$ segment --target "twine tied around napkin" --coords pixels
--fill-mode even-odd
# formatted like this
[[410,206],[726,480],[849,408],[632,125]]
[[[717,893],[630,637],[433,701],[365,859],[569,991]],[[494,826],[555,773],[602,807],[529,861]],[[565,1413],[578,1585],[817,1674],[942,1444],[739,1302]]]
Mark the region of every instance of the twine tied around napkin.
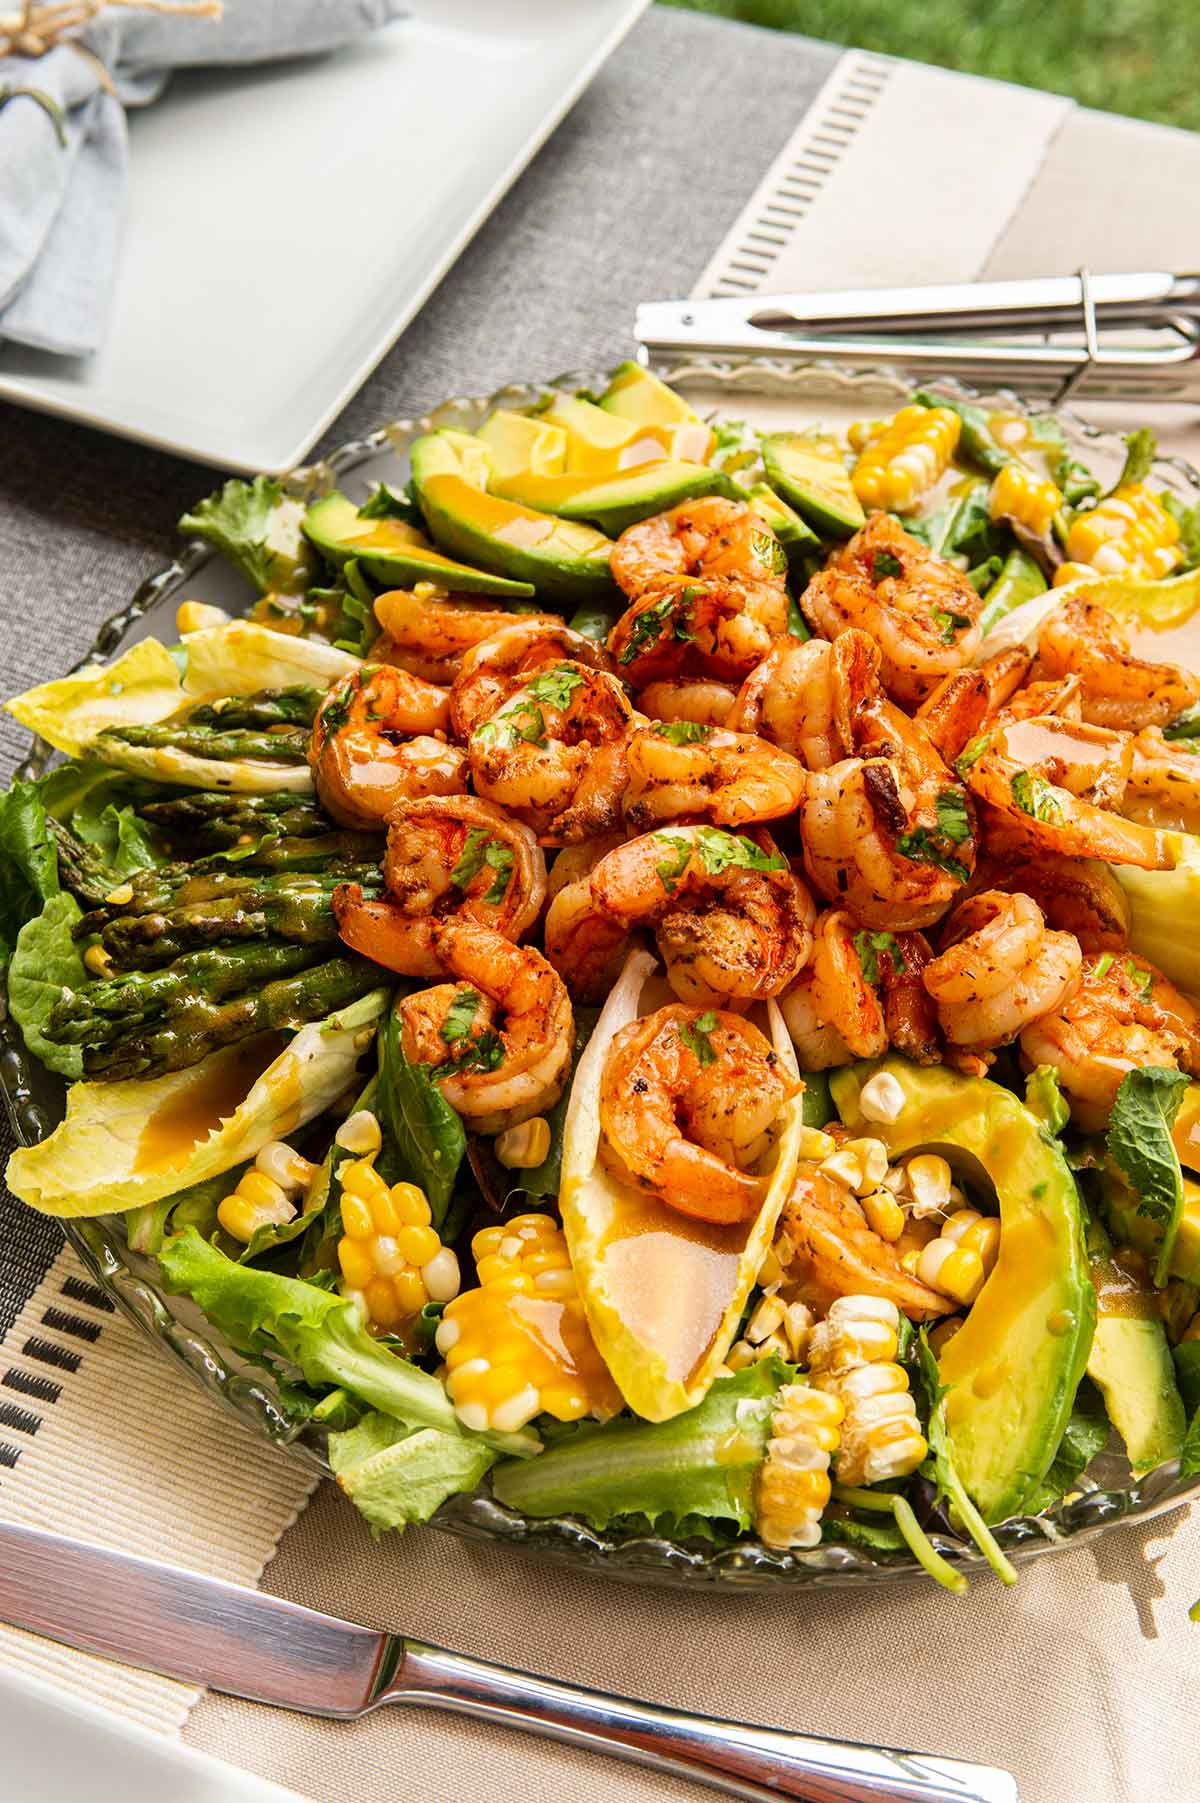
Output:
[[[18,11],[0,0],[0,353],[8,363],[19,347],[63,357],[89,357],[104,340],[126,200],[129,150],[126,111],[158,100],[175,70],[252,64],[337,50],[361,34],[404,16],[403,0],[23,0]],[[195,179],[215,179],[207,162]]]

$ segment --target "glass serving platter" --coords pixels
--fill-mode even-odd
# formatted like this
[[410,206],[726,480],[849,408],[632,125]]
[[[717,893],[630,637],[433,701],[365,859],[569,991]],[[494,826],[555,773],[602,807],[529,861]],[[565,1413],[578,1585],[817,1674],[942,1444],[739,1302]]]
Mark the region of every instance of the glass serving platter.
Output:
[[[727,1544],[633,1532],[596,1532],[573,1518],[530,1519],[497,1503],[484,1491],[443,1504],[431,1525],[461,1538],[502,1541],[569,1564],[641,1583],[756,1588],[846,1585],[924,1576],[910,1556],[836,1542],[790,1553],[769,1549],[751,1537]],[[120,1215],[65,1222],[66,1235],[98,1282],[153,1341],[241,1419],[320,1471],[328,1472],[323,1432],[291,1421],[269,1376],[234,1353],[190,1302],[164,1294],[154,1261],[130,1249]],[[656,367],[703,414],[718,412],[769,430],[821,421],[834,425],[903,404],[912,391],[894,372],[707,359]],[[1176,1460],[1136,1480],[1115,1442],[1093,1464],[1074,1492],[1041,1516],[1012,1518],[995,1530],[998,1541],[1018,1562],[1084,1541],[1123,1521],[1145,1520],[1200,1492],[1200,1478],[1181,1479]],[[492,408],[531,409],[554,388],[603,387],[606,377],[582,371],[543,384],[513,385],[490,396],[451,399],[423,418],[395,421],[286,479],[296,496],[308,499],[337,486],[359,501],[381,480],[397,488],[408,479],[408,449],[419,434],[442,425],[473,432]],[[255,599],[247,581],[201,544],[194,544],[152,578],[102,627],[86,662],[110,658],[136,640],[153,635],[173,643],[178,602],[190,597],[244,613]],[[18,1140],[29,1145],[46,1136],[63,1115],[65,1085],[29,1056],[0,996],[0,1082]],[[1119,436],[1060,412],[1067,437],[1108,482],[1116,478],[1125,449]],[[1157,478],[1191,503],[1200,489],[1200,473],[1181,459],[1163,458],[1156,467]],[[975,1550],[944,1525],[930,1536],[946,1558],[967,1573],[988,1569]],[[1007,391],[982,397],[957,382],[927,383],[939,393],[978,400],[1011,414],[1028,410]],[[37,775],[55,755],[37,740],[19,775]]]

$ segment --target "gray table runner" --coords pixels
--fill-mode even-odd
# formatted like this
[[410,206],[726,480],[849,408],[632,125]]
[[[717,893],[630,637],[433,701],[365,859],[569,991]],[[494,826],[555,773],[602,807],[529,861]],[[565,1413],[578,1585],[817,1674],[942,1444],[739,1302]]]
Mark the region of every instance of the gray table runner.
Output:
[[[393,418],[422,412],[451,394],[487,393],[508,380],[548,378],[571,368],[603,369],[630,352],[632,311],[640,298],[684,295],[827,76],[839,53],[828,45],[656,8],[639,24],[479,234],[427,305],[317,447],[320,454]],[[98,628],[176,549],[175,519],[221,475],[85,429],[0,404],[0,692],[7,696],[68,667],[88,650]],[[59,1229],[0,1192],[0,1337],[34,1290],[62,1242]],[[0,778],[7,780],[27,749],[27,735],[7,715],[0,715]],[[12,1147],[7,1121],[0,1121],[0,1162]],[[0,1412],[0,1464],[20,1450],[7,1445]]]

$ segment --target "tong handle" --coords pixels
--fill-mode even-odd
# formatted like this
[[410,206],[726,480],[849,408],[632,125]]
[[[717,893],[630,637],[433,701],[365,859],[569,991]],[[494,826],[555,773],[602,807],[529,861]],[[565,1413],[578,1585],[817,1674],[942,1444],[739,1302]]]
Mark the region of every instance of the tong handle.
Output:
[[714,1719],[631,1700],[508,1669],[413,1641],[405,1641],[401,1668],[375,1701],[408,1702],[447,1709],[612,1755],[704,1784],[750,1803],[931,1803],[1019,1803],[1012,1775],[992,1767],[934,1755],[877,1748]]

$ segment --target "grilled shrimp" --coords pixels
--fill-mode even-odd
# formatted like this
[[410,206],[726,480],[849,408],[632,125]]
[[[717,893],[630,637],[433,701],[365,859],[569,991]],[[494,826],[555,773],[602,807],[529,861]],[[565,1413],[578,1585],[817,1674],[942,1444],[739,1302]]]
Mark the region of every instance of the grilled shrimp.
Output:
[[1041,910],[1028,895],[990,890],[973,895],[955,910],[952,942],[927,964],[922,982],[936,1005],[940,1025],[949,1044],[981,1056],[1014,1039],[1023,1027],[1062,1006],[1079,985],[1083,956],[1072,934],[1047,930]]
[[624,802],[625,817],[632,827],[643,831],[658,822],[687,818],[704,819],[732,828],[780,818],[795,811],[803,791],[804,770],[793,756],[754,736],[690,723],[669,723],[632,730],[627,743],[628,785]]
[[1200,679],[1174,664],[1147,661],[1131,654],[1129,633],[1123,622],[1104,607],[1082,600],[1070,600],[1049,615],[1041,629],[1034,675],[1053,679],[1076,675],[1081,683],[1082,718],[1092,724],[1128,731],[1164,725],[1200,698]]
[[623,674],[636,686],[700,675],[738,684],[761,660],[787,626],[787,590],[764,583],[749,588],[734,580],[715,578],[705,580],[667,579],[637,597],[609,632],[608,646]]
[[822,770],[837,762],[847,749],[840,731],[836,709],[834,649],[824,638],[802,642],[790,636],[778,640],[744,681],[726,723],[732,730],[756,734],[794,755],[810,770]]
[[713,678],[683,678],[650,682],[638,692],[638,709],[650,719],[668,722],[685,721],[717,726],[729,724],[728,716],[737,698],[737,691],[732,687]]
[[516,945],[491,929],[465,919],[445,919],[433,928],[433,947],[440,964],[455,980],[402,998],[396,1003],[401,1022],[401,1043],[405,1058],[430,1070],[447,1102],[478,1132],[492,1135],[552,1108],[562,1092],[568,1074],[574,1031],[570,1000],[559,976],[536,950]]
[[477,792],[512,810],[550,844],[573,844],[612,829],[621,819],[622,799],[628,780],[626,731],[633,709],[618,679],[572,660],[547,665],[517,688],[495,714],[475,727],[467,744],[470,767]]
[[810,1162],[801,1161],[790,1198],[785,1206],[774,1250],[784,1268],[783,1297],[804,1301],[824,1314],[837,1296],[868,1295],[887,1298],[914,1321],[928,1320],[950,1312],[955,1305],[920,1282],[901,1262],[901,1248],[888,1242],[870,1228],[857,1201]]
[[1107,806],[1124,796],[1132,761],[1132,743],[1127,736],[1097,727],[1040,716],[997,728],[964,772],[969,787],[986,808],[984,826],[990,848],[1006,858],[1047,851],[1152,869],[1172,869],[1176,857],[1163,833],[1121,817]]
[[616,848],[596,865],[590,880],[592,902],[601,917],[631,930],[643,926],[653,929],[671,987],[682,1000],[702,1006],[732,1001],[747,1002],[779,994],[793,981],[809,956],[815,911],[807,889],[761,830],[752,838],[732,835],[709,827],[679,826],[642,836]]
[[1050,1065],[1056,1070],[1076,1125],[1087,1134],[1104,1129],[1122,1079],[1131,1070],[1148,1066],[1175,1067],[1200,1075],[1200,1017],[1196,1005],[1141,956],[1105,954],[1084,956],[1080,985],[1060,1007],[1025,1028],[1019,1037],[1022,1054],[1033,1065]]
[[799,1088],[761,1032],[738,1015],[675,1004],[627,1024],[615,1037],[602,1076],[599,1101],[603,1156],[612,1168],[677,1211],[718,1224],[736,1223],[757,1211],[766,1181],[749,1168],[762,1162],[776,1138],[781,1110]]
[[547,667],[565,659],[586,670],[612,672],[613,664],[602,644],[570,628],[554,616],[508,616],[509,622],[464,652],[450,694],[450,716],[454,733],[466,740],[475,729],[489,719],[534,676]]
[[815,576],[800,599],[800,606],[813,630],[831,641],[847,628],[860,627],[878,644],[882,658],[882,681],[889,695],[906,706],[923,701],[945,676],[972,662],[980,642],[980,598],[966,577],[908,533],[892,517],[878,512]]
[[463,754],[441,737],[449,723],[449,701],[446,691],[395,667],[364,665],[332,684],[315,719],[307,754],[320,802],[342,826],[379,828],[392,806],[404,796],[453,793],[462,789],[465,770]]
[[828,909],[817,918],[811,959],[794,984],[780,998],[780,1005],[803,1070],[819,1070],[882,1054],[890,1043],[923,1064],[939,1061],[935,1013],[920,978],[931,953],[921,934],[868,933],[844,910]]
[[[1050,928],[1075,936],[1084,952],[1121,951],[1128,945],[1131,918],[1128,898],[1109,865],[1095,860],[1072,858],[1052,851],[1027,855],[1012,864],[989,856],[982,860],[960,902],[963,906],[984,889],[1024,894],[1036,902]],[[955,910],[947,919],[946,932],[953,936],[957,915]]]
[[1022,685],[1032,664],[1032,657],[1019,646],[998,653],[975,668],[961,669],[943,679],[913,715],[944,760],[951,765],[967,746],[1014,696]]
[[429,977],[444,974],[433,944],[438,922],[453,915],[516,941],[536,922],[547,892],[545,858],[532,831],[489,802],[462,793],[399,803],[390,816],[384,867],[386,896],[366,901],[358,884],[341,885],[333,892],[332,905],[341,938],[356,950],[384,966],[408,976]]
[[714,496],[684,503],[629,527],[619,536],[611,557],[612,577],[632,601],[654,588],[693,578],[730,581],[743,586],[747,594],[760,591],[781,599],[786,619],[786,555],[771,529],[750,504]]
[[556,858],[549,878],[549,901],[544,924],[544,946],[546,957],[564,980],[574,1001],[598,1002],[610,991],[623,963],[629,939],[629,929],[601,914],[592,902],[590,874],[600,860],[624,840],[622,833],[613,833],[563,849]]
[[[396,665],[425,680],[449,686],[459,673],[463,656],[484,640],[513,624],[516,617],[500,605],[488,606],[486,598],[447,595],[428,584],[419,584],[415,590],[392,590],[377,596],[373,609],[383,634],[372,649],[373,660]],[[535,624],[550,632],[563,624],[557,615],[521,615],[521,625]]]
[[1200,831],[1200,747],[1195,740],[1167,741],[1160,728],[1148,727],[1137,733],[1132,740],[1132,766],[1121,808],[1126,817],[1155,827],[1192,833]]

